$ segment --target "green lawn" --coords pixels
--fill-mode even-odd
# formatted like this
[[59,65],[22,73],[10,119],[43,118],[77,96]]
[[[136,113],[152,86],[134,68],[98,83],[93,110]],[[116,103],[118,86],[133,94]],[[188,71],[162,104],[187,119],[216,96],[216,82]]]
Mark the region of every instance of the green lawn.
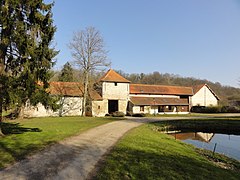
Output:
[[116,146],[107,157],[100,167],[94,178],[95,179],[168,179],[240,179],[240,163],[238,162],[224,157],[225,161],[229,163],[228,165],[232,167],[232,170],[222,168],[216,165],[211,161],[207,157],[206,153],[201,153],[192,146],[184,143],[178,140],[174,140],[173,137],[167,135],[156,131],[156,124],[146,124],[129,132]]
[[91,128],[113,121],[113,118],[102,118],[64,117],[50,117],[46,118],[36,118],[13,121],[10,121],[3,123],[3,131],[6,136],[0,138],[0,168],[7,166],[7,165],[23,158],[27,155],[36,151],[42,149],[47,145],[58,141],[70,136],[74,135]]

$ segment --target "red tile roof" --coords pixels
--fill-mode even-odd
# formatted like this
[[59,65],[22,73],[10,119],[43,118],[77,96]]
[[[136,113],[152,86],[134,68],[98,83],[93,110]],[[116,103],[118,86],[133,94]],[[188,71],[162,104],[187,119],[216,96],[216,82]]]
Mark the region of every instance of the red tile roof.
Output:
[[168,95],[193,95],[193,91],[192,87],[188,87],[172,86],[155,85],[139,84],[130,84],[130,94],[151,94]]
[[[82,97],[83,95],[83,85],[81,83],[75,82],[50,82],[49,85],[48,91],[51,93],[49,94],[56,95],[70,96],[75,97]],[[102,98],[95,90],[91,90],[90,93],[90,97],[95,100],[101,100]]]
[[201,85],[197,85],[193,86],[193,93],[196,94],[201,88],[205,86],[205,84],[199,84]]
[[130,81],[126,79],[116,72],[114,70],[110,69],[104,74],[106,75],[102,75],[104,76],[100,78],[100,81],[105,82],[103,81],[108,82],[119,82],[126,83],[130,83]]
[[188,100],[189,99],[183,98],[185,99],[173,98],[169,98],[153,97],[155,98],[151,97],[130,97],[130,101],[135,105],[189,105]]

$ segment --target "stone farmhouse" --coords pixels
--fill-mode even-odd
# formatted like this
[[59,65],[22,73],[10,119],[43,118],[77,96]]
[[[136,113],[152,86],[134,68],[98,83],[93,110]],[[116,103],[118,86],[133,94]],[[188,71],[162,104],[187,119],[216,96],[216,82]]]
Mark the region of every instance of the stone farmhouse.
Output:
[[[170,86],[158,85],[137,84],[133,84],[110,68],[105,74],[96,84],[98,88],[92,89],[89,94],[91,101],[87,110],[93,116],[103,116],[118,111],[122,112],[126,114],[128,111],[132,113],[148,113],[152,114],[177,113],[182,114],[189,113],[192,106],[214,106],[218,104],[219,97],[206,84],[193,87]],[[82,111],[82,104],[83,88],[82,84],[75,82],[51,82],[48,90],[52,95],[61,97],[59,103],[61,107],[58,111],[54,112],[49,109],[45,109],[43,105],[39,104],[35,107],[33,107],[27,104],[24,110],[24,116],[29,117],[59,116],[72,116],[81,115]]]

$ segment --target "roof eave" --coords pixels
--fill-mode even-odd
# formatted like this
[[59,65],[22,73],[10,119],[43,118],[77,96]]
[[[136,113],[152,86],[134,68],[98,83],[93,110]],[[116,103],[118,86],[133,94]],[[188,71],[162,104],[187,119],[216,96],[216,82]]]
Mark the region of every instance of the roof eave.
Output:
[[184,95],[193,96],[193,93],[189,94],[185,94],[181,93],[177,94],[176,92],[176,94],[168,93],[151,93],[153,92],[148,93],[142,92],[143,93],[139,92],[130,92],[130,96],[132,94],[143,94],[150,95],[148,94],[155,95]]

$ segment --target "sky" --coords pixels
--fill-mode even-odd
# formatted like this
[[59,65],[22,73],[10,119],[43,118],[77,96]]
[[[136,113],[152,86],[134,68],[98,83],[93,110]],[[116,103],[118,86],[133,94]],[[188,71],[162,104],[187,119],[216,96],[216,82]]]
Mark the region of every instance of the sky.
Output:
[[[53,19],[57,29],[53,45],[61,52],[56,56],[57,62],[54,69],[60,70],[67,61],[72,61],[71,51],[68,46],[75,32],[83,30],[87,27],[92,26],[100,31],[105,43],[105,48],[109,51],[108,58],[112,63],[111,68],[124,71],[126,73],[150,73],[156,71],[163,73],[167,73],[176,74],[185,77],[191,77],[208,80],[230,86],[239,87],[240,73],[240,0],[126,0],[116,1],[112,0],[55,0],[55,4],[53,8]],[[48,0],[44,2],[49,2],[52,0]]]

